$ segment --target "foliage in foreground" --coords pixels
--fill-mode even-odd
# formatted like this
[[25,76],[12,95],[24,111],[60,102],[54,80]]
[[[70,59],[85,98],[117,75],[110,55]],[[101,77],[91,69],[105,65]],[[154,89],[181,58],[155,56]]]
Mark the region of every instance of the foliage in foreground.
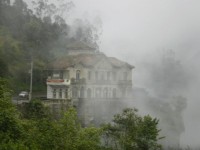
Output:
[[[112,150],[122,149],[127,150],[131,149],[140,150],[148,150],[153,149],[155,150],[160,148],[157,143],[157,139],[159,131],[157,128],[158,121],[157,119],[153,119],[149,116],[141,117],[137,115],[135,110],[131,109],[125,109],[122,114],[114,116],[113,124],[108,124],[103,127],[99,128],[95,127],[81,127],[80,121],[78,119],[77,114],[74,108],[69,108],[67,112],[65,112],[62,118],[58,120],[54,120],[40,101],[31,101],[27,106],[26,112],[20,114],[12,103],[11,101],[10,92],[7,86],[7,82],[0,78],[0,148],[2,150],[13,150],[17,149],[28,150],[43,150],[47,149],[58,150],[98,150],[107,149]],[[27,115],[23,115],[26,113]]]
[[137,109],[132,109],[128,108],[123,110],[122,114],[118,114],[114,116],[113,123],[110,123],[104,126],[105,131],[104,134],[105,145],[109,148],[112,149],[119,150],[123,149],[128,150],[154,150],[161,149],[161,145],[157,143],[159,139],[158,137],[159,135],[159,131],[160,131],[157,127],[159,120],[155,119],[154,119],[150,116],[149,115],[142,117],[137,114]]

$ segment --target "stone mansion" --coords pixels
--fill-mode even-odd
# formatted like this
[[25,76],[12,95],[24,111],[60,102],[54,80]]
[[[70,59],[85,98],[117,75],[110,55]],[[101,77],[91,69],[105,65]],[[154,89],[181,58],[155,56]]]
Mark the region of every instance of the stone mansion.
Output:
[[[79,42],[78,44],[71,45],[68,51],[68,55],[60,57],[49,64],[48,68],[47,89],[47,99],[52,100],[70,100],[73,104],[75,106],[79,108],[79,115],[90,114],[95,114],[87,108],[93,106],[94,111],[99,109],[101,102],[105,103],[112,103],[113,101],[117,101],[129,98],[131,97],[132,87],[132,72],[133,66],[125,62],[121,61],[116,58],[112,57],[107,57],[105,54],[98,52],[84,44]],[[91,120],[95,117],[88,116]],[[79,47],[76,45],[82,45]]]

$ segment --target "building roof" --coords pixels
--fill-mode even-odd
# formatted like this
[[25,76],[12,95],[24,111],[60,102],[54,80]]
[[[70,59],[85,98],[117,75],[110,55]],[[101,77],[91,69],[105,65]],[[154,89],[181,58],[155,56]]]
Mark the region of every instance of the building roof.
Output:
[[81,41],[73,40],[71,40],[71,42],[66,44],[66,49],[69,50],[90,50],[95,51],[95,48],[89,46],[85,43]]
[[99,62],[103,59],[105,59],[114,67],[118,68],[127,67],[131,69],[132,69],[135,67],[127,63],[117,59],[117,58],[112,57],[108,57],[105,55],[101,53],[97,53],[99,54],[86,54],[72,55],[74,56],[69,55],[61,58],[59,58],[55,60],[51,63],[49,64],[48,69],[51,70],[63,70],[69,68],[67,67],[72,67],[78,64],[80,64],[84,66],[85,67],[93,67]]

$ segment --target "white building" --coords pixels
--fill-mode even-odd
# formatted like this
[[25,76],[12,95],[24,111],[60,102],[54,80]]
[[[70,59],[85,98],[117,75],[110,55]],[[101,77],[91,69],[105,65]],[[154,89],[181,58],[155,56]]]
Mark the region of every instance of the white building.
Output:
[[48,68],[47,91],[47,99],[54,100],[71,100],[76,107],[80,107],[84,108],[84,111],[80,111],[80,113],[85,114],[90,114],[90,112],[85,112],[86,111],[91,111],[86,107],[92,104],[102,102],[110,102],[128,98],[130,97],[132,89],[132,72],[133,66],[127,63],[112,57],[108,57],[102,53],[96,52],[93,48],[87,49],[75,48],[70,50],[68,55],[63,57],[56,60],[50,64]]

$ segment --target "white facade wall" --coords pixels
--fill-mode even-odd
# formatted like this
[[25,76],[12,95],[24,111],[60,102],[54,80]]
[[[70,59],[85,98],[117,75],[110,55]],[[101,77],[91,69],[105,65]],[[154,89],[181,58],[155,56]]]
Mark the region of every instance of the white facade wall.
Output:
[[[132,89],[132,70],[129,68],[113,68],[113,67],[106,59],[102,59],[101,61],[96,64],[94,68],[87,68],[83,66],[80,64],[78,64],[73,67],[65,68],[67,69],[63,71],[63,79],[69,79],[67,80],[75,79],[76,84],[73,84],[71,80],[70,85],[65,85],[65,86],[60,84],[52,85],[47,85],[47,98],[49,99],[53,99],[53,90],[56,89],[56,99],[66,99],[65,93],[66,93],[67,86],[69,90],[68,94],[68,98],[72,98],[72,94],[73,88],[76,88],[77,92],[77,98],[88,98],[88,89],[92,90],[91,91],[91,98],[120,98],[124,97],[128,95],[128,90],[129,92],[131,87]],[[76,79],[76,75],[78,69],[80,72],[80,84]],[[60,97],[60,95],[59,90],[62,89],[62,97]],[[90,79],[88,78],[88,74],[90,70]],[[125,79],[124,74],[128,74],[126,76],[126,82]],[[98,74],[98,79],[96,79],[96,74]],[[116,89],[116,92],[113,92],[114,89]],[[82,91],[81,88],[85,88]],[[114,79],[115,77],[116,75],[116,79]]]
[[53,93],[53,91],[51,86],[47,85],[47,99],[52,99],[53,97],[52,93],[53,95],[52,91]]

